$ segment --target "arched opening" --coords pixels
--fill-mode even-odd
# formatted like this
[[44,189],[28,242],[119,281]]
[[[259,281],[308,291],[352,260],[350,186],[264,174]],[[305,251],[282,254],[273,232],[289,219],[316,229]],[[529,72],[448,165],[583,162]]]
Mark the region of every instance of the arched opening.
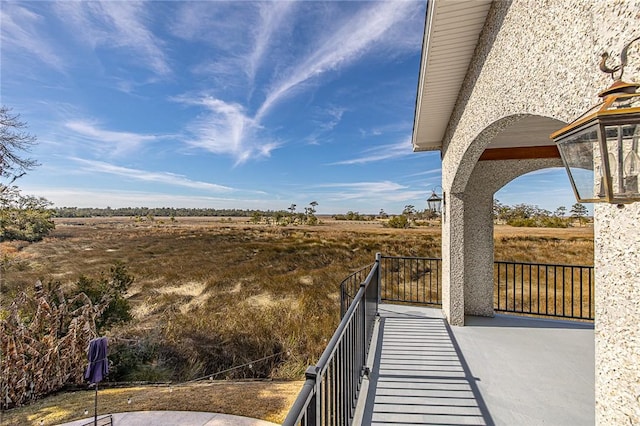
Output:
[[[449,185],[445,184],[447,195],[446,217],[443,226],[443,310],[452,324],[463,325],[465,315],[494,316],[494,243],[493,200],[494,194],[508,183],[525,174],[543,169],[562,167],[562,162],[549,134],[562,125],[561,121],[552,118],[527,114],[521,114],[502,118],[487,126],[470,144],[456,165],[454,177]],[[571,190],[567,182],[566,189]]]
[[585,221],[586,217],[575,217],[577,204],[564,168],[546,168],[524,174],[512,180],[494,194],[494,279],[493,302],[495,311],[568,318],[590,319],[594,317],[595,287],[593,265],[593,227]]

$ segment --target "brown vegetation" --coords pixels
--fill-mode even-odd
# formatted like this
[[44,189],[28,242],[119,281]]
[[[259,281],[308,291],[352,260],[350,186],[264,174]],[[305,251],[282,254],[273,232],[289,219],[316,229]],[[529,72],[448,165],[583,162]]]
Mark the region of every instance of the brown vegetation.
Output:
[[[0,246],[4,260],[3,287],[3,307],[23,290],[32,291],[35,280],[60,281],[62,288],[72,287],[80,275],[96,277],[116,263],[122,262],[135,280],[128,293],[134,319],[125,327],[111,328],[112,353],[129,369],[119,371],[119,380],[182,381],[214,373],[268,356],[267,360],[237,369],[217,378],[254,378],[299,379],[307,365],[317,360],[339,320],[339,282],[350,273],[373,261],[376,251],[386,255],[440,257],[440,227],[436,226],[404,229],[384,228],[380,222],[337,222],[323,217],[321,225],[283,227],[252,224],[247,219],[183,218],[173,221],[157,218],[152,222],[137,222],[129,218],[103,218],[99,219],[59,219],[52,235],[37,244],[5,243]],[[593,264],[593,238],[591,228],[544,229],[497,226],[495,232],[495,259],[548,263]]]

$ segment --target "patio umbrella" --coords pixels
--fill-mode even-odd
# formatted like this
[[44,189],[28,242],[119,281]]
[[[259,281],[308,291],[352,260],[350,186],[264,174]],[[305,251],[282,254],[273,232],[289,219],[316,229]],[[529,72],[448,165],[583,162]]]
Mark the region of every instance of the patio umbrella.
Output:
[[95,385],[94,421],[94,424],[97,425],[97,408],[98,388],[98,384],[108,373],[108,367],[107,350],[108,346],[106,337],[100,337],[90,341],[88,352],[88,357],[89,363],[84,376],[86,380]]

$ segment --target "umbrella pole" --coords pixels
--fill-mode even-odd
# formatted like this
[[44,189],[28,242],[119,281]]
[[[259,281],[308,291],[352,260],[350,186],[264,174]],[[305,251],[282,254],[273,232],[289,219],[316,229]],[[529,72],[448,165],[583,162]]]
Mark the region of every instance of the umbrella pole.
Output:
[[94,426],[97,426],[97,415],[98,397],[98,383],[96,383],[95,386],[95,392],[94,411]]

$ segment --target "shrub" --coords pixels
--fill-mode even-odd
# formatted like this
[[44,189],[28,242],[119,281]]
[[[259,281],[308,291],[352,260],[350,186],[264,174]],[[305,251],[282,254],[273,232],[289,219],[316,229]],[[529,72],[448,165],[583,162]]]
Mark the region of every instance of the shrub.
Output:
[[158,343],[160,338],[156,332],[142,336],[137,339],[114,339],[109,348],[109,359],[112,364],[108,379],[111,381],[146,381],[155,382],[171,380],[172,372],[164,366],[157,362],[159,347]]
[[80,276],[76,284],[77,292],[86,294],[92,303],[106,303],[105,309],[102,315],[96,319],[96,325],[99,333],[115,325],[131,320],[131,308],[129,303],[125,296],[127,291],[135,279],[128,273],[126,267],[122,264],[118,263],[110,268],[108,277],[103,276],[98,279],[92,279],[85,276]]
[[525,218],[515,217],[517,218],[512,218],[507,220],[507,224],[511,226],[518,227],[535,227],[539,226],[538,221],[534,218]]
[[400,216],[396,216],[391,219],[386,223],[385,227],[396,228],[408,228],[410,224],[408,219],[407,216],[403,215],[398,215]]
[[546,217],[541,219],[541,226],[545,227],[554,228],[567,228],[569,225],[569,220],[565,218],[561,217]]
[[42,240],[56,226],[52,220],[53,211],[49,209],[50,202],[43,198],[31,196],[22,195],[17,187],[0,187],[0,241],[20,240],[32,242]]

